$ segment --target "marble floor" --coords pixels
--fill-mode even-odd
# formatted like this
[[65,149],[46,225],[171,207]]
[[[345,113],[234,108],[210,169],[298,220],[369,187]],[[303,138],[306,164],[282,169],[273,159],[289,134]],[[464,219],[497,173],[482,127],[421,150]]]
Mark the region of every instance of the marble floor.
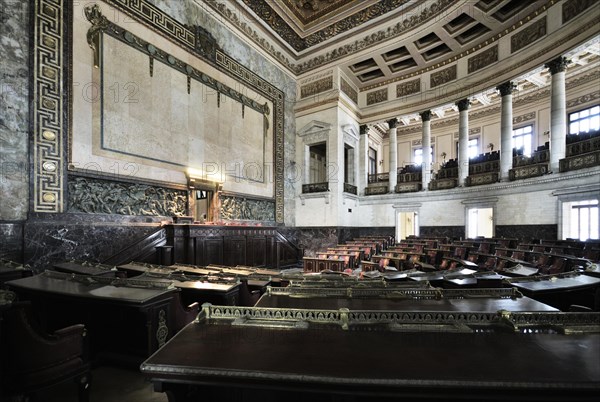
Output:
[[[126,368],[107,366],[101,366],[92,370],[92,381],[90,397],[90,402],[168,402],[167,396],[163,393],[154,392],[151,383],[145,380],[141,373],[137,370],[133,368]],[[38,394],[36,401],[43,402],[77,402],[77,386],[73,383],[69,382],[52,388]]]

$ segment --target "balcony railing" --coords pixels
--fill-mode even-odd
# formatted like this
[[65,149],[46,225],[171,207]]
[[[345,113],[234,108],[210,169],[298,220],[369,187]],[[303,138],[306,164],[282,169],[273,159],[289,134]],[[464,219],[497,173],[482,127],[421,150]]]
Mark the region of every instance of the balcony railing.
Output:
[[368,177],[368,183],[371,184],[371,183],[388,182],[389,180],[389,172],[384,172],[386,173],[373,174],[369,174]]
[[357,195],[357,187],[353,185],[348,183],[344,183],[344,190],[342,190],[346,193]]
[[302,194],[311,193],[325,192],[329,191],[328,181],[323,183],[319,183],[303,184],[302,187]]

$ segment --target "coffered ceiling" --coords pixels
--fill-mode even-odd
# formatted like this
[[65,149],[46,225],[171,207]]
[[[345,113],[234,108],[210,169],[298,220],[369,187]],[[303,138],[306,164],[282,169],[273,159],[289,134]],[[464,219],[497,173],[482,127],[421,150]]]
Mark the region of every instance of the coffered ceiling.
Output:
[[[555,0],[428,0],[422,1],[396,0],[213,0],[206,3],[212,8],[232,20],[231,13],[226,13],[227,7],[235,11],[238,20],[252,21],[244,26],[244,34],[298,76],[322,68],[335,65],[340,68],[359,90],[365,90],[383,83],[401,79],[455,60],[478,49],[503,35],[532,21],[539,13],[543,13]],[[585,0],[581,3],[592,3]]]

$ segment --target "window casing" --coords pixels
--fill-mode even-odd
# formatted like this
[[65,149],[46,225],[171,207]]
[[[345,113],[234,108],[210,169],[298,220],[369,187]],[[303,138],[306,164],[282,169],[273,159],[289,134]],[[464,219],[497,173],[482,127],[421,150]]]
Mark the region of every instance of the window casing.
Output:
[[529,125],[527,126],[521,127],[513,130],[512,143],[514,149],[523,148],[523,155],[527,156],[531,156],[533,144],[533,125]]
[[[422,165],[423,161],[423,149],[421,148],[415,148],[413,152],[414,164],[418,165]],[[430,163],[434,163],[433,155],[434,155],[433,151],[433,147],[434,146],[430,147]]]
[[596,106],[578,111],[576,112],[570,113],[568,117],[569,121],[569,134],[577,134],[587,132],[600,130],[600,105],[596,105]]
[[377,151],[373,148],[369,147],[368,153],[369,163],[368,170],[368,174],[377,174]]

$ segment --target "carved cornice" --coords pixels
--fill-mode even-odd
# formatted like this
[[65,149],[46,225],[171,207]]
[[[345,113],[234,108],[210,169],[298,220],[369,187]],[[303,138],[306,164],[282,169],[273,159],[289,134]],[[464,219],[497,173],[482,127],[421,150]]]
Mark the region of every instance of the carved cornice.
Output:
[[[549,44],[545,47],[540,49],[529,57],[525,59],[521,59],[517,62],[513,63],[505,63],[506,67],[501,70],[494,71],[494,76],[501,76],[513,72],[519,68],[545,56],[556,48],[561,46],[571,40],[582,32],[597,27],[600,22],[600,17],[598,17],[581,26],[579,30],[567,35],[562,36],[554,42]],[[360,117],[367,120],[374,119],[381,115],[397,114],[396,107],[391,109],[378,111],[375,113],[365,114]],[[464,88],[459,87],[444,93],[446,99],[454,97],[464,96]],[[478,87],[487,84],[491,86],[490,77],[485,76],[481,79],[473,82],[469,82],[469,87]],[[423,96],[424,100],[408,105],[412,108],[416,108],[422,105],[426,105],[430,103],[430,99]],[[384,84],[386,83],[383,83],[367,88],[362,88],[361,92]],[[387,83],[411,77],[411,75],[392,80]],[[423,70],[417,73],[425,72],[425,68]],[[499,63],[498,67],[505,64]]]
[[[405,4],[409,0],[391,0],[381,3],[375,4],[352,15],[334,23],[316,32],[305,37],[298,35],[271,7],[268,1],[242,0],[247,7],[248,7],[272,29],[277,35],[291,46],[295,51],[301,51],[318,44],[344,32],[348,31],[369,20],[385,14]],[[440,12],[437,10],[433,10],[432,16]]]

